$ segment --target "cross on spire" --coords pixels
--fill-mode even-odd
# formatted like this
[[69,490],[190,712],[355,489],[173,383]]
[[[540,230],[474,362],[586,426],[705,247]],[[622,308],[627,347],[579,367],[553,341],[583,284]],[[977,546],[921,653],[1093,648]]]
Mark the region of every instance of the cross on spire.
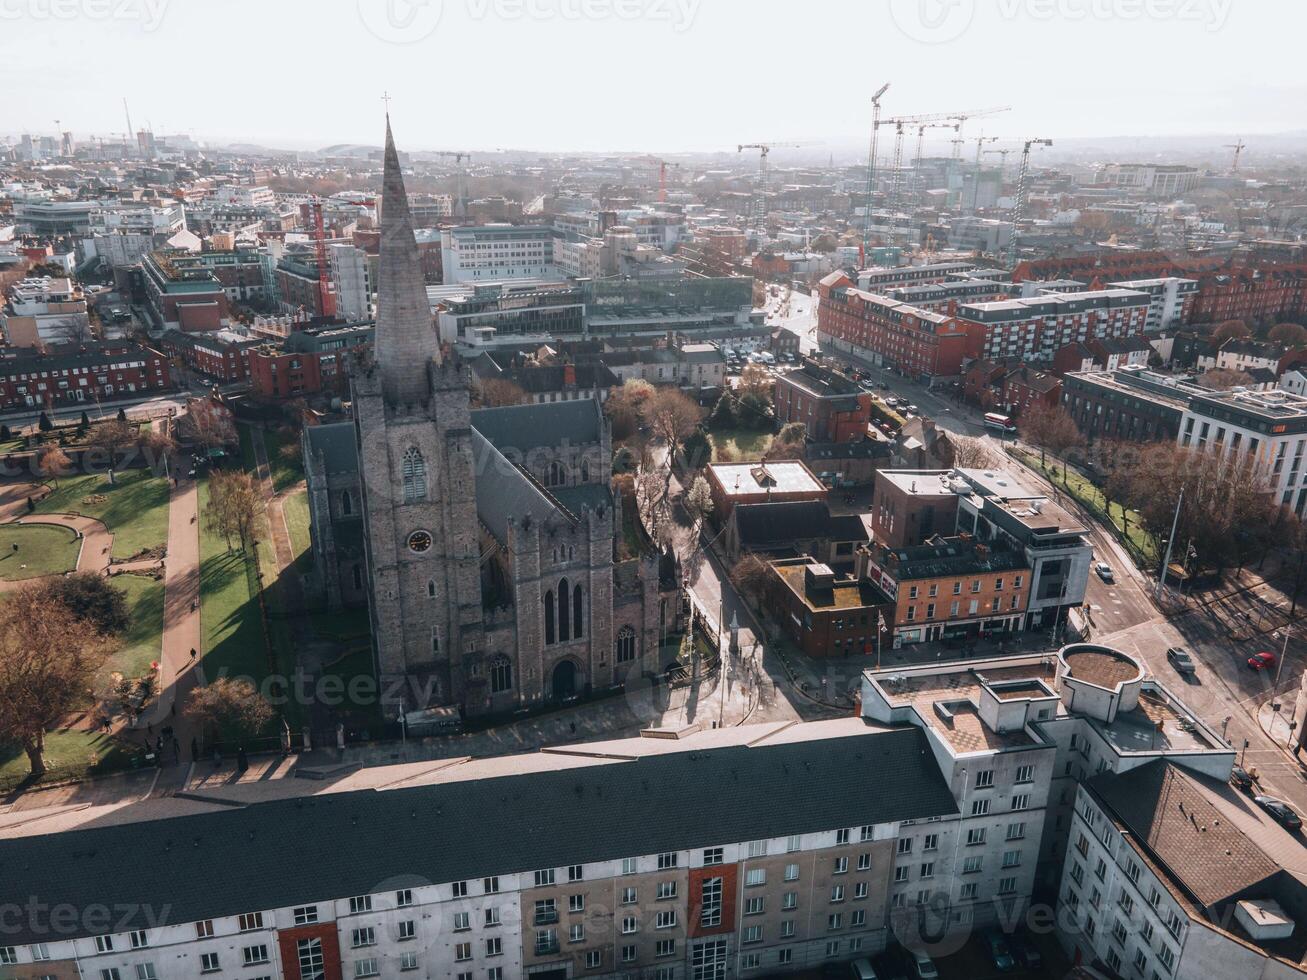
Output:
[[385,105],[385,110],[388,117],[389,104],[392,98],[388,95],[388,91],[384,91],[381,99]]

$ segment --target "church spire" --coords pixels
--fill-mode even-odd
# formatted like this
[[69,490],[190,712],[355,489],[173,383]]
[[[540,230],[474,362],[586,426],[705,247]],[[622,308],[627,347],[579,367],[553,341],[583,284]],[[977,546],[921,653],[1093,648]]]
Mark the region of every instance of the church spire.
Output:
[[374,345],[385,400],[392,405],[426,402],[429,392],[427,365],[431,360],[440,361],[440,350],[430,311],[403,179],[387,112],[383,184],[381,200],[377,314]]

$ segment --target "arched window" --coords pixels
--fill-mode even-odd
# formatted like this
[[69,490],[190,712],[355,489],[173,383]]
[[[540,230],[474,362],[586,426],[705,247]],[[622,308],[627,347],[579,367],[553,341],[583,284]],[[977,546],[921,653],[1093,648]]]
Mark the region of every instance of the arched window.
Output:
[[434,579],[429,579],[427,583],[427,592],[428,598],[434,599],[436,596],[436,587]]
[[575,638],[581,638],[583,631],[583,605],[582,588],[579,583],[574,587],[573,594],[573,634]]
[[634,629],[626,624],[619,629],[616,640],[616,662],[621,663],[630,662],[636,658],[636,635]]
[[547,483],[548,486],[562,486],[565,482],[565,471],[563,465],[558,461],[551,462],[548,470]]
[[590,470],[588,460],[583,459],[581,462],[581,483],[587,483],[590,481]]
[[403,501],[409,503],[426,499],[427,490],[425,461],[417,448],[411,447],[403,454],[402,469]]
[[349,490],[343,490],[341,496],[341,510],[342,516],[347,516],[352,514],[353,507],[352,498]]
[[361,567],[356,564],[352,568],[352,573],[353,585],[356,590],[362,589],[363,585]]
[[502,654],[493,658],[490,663],[490,684],[492,693],[502,693],[512,688],[512,666],[508,658]]
[[555,641],[555,616],[554,595],[552,591],[547,590],[543,598],[544,615],[545,625],[545,644],[553,644]]
[[560,642],[567,642],[570,637],[570,605],[569,598],[570,594],[567,578],[560,580],[558,598],[558,634]]

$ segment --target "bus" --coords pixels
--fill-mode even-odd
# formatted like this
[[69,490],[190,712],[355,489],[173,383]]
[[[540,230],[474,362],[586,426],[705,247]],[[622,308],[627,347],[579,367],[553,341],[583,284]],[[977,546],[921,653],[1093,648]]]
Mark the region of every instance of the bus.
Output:
[[1008,416],[1000,413],[993,412],[984,414],[984,424],[987,429],[994,429],[1006,435],[1015,435],[1017,431],[1016,423]]

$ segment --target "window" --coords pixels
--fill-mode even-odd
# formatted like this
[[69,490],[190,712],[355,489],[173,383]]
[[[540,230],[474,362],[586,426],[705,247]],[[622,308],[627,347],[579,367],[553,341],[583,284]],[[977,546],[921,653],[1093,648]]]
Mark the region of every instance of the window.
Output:
[[537,900],[534,904],[534,924],[539,925],[550,924],[558,921],[558,915],[556,901],[552,899]]
[[1033,765],[1023,765],[1018,767],[1015,778],[1015,783],[1028,783],[1033,782],[1034,770]]
[[1169,911],[1165,924],[1168,931],[1175,937],[1179,937],[1182,921],[1179,915],[1174,911]]
[[201,972],[206,973],[217,972],[221,970],[218,953],[214,952],[201,954]]
[[135,971],[138,980],[157,980],[157,975],[153,962],[144,962],[136,965]]
[[355,961],[354,978],[361,978],[379,976],[378,961],[376,958],[366,958]]
[[585,903],[585,897],[581,894],[576,894],[568,896],[569,910],[570,913],[578,913],[584,911]]
[[0,946],[0,965],[12,965],[17,963],[16,947],[10,946]]
[[323,980],[324,974],[324,959],[321,938],[298,940],[296,950],[301,980]]
[[29,946],[29,950],[31,954],[33,961],[38,962],[49,960],[51,957],[47,944],[43,943],[34,943]]
[[1162,944],[1158,951],[1158,959],[1168,972],[1173,972],[1175,961],[1175,953],[1169,946]]
[[657,911],[655,918],[655,929],[661,929],[672,928],[676,926],[677,922],[677,915],[675,909]]
[[[376,945],[375,931],[372,927],[356,928],[352,931],[351,948],[357,948]],[[460,913],[464,918],[464,928],[467,928],[466,923],[466,919],[467,913]],[[457,928],[458,914],[455,915],[456,928]]]
[[349,910],[351,914],[356,914],[372,911],[372,899],[369,894],[364,896],[354,897],[349,899]]
[[1015,894],[1017,890],[1017,877],[1005,877],[1000,879],[997,893],[1000,895],[1006,895]]
[[495,936],[485,939],[485,955],[488,957],[498,956],[502,955],[502,937]]
[[415,938],[415,924],[414,920],[402,920],[397,925],[397,938],[402,941],[409,940]]
[[903,865],[895,868],[894,882],[907,882],[910,873],[908,865]]
[[990,802],[988,799],[974,800],[971,809],[971,816],[988,815],[990,808]]
[[984,845],[986,838],[986,828],[973,828],[967,832],[966,844],[970,846]]
[[762,914],[764,910],[765,899],[762,897],[750,897],[746,901],[743,915],[749,916]]
[[414,952],[403,952],[400,958],[400,967],[401,971],[409,971],[418,969],[419,965],[418,953]]
[[[938,834],[926,834],[923,839],[923,851],[934,851],[938,849]],[[869,865],[870,854],[867,854],[868,864]]]
[[424,500],[426,496],[426,469],[424,460],[419,450],[415,447],[411,447],[404,452],[402,460],[402,471],[403,503],[409,503]]
[[637,890],[633,887],[627,887],[623,889],[621,903],[625,905],[634,904],[637,902]]
[[575,882],[583,880],[584,872],[582,865],[573,865],[568,867],[568,882]]
[[492,876],[483,879],[483,889],[486,894],[497,894],[499,891],[499,880],[497,876]]
[[535,951],[537,955],[551,954],[559,951],[559,945],[556,930],[548,928],[546,929],[537,929],[535,936]]
[[[865,909],[855,909],[850,914],[850,926],[855,928],[865,926],[866,920],[866,913]],[[854,942],[860,942],[860,940],[854,940]]]
[[635,631],[630,625],[624,625],[618,630],[616,641],[616,662],[623,663],[634,661],[636,654]]
[[107,968],[100,971],[101,980],[121,980],[120,975],[120,971],[116,968]]
[[242,958],[244,966],[249,966],[261,964],[269,962],[269,958],[267,946],[263,944],[249,946],[242,948]]
[[837,857],[834,861],[833,873],[838,875],[841,874],[846,874],[848,870],[848,856]]
[[621,869],[620,873],[623,875],[633,875],[637,873],[637,858],[624,858],[621,862]]
[[667,957],[674,956],[676,952],[676,939],[663,939],[657,941],[655,945],[655,957]]
[[635,934],[638,930],[638,919],[634,916],[629,915],[622,918],[621,925],[621,933],[625,935],[628,934]]
[[[113,939],[111,935],[96,936],[95,943],[97,952],[102,953],[113,951]],[[210,931],[206,934],[212,936],[212,924],[210,920],[208,923],[207,922]]]
[[1024,810],[1028,808],[1030,798],[1029,794],[1017,794],[1012,797],[1011,805],[1011,809],[1015,811]]
[[625,945],[621,947],[620,957],[623,962],[634,962],[638,957],[638,947],[634,945]]
[[[139,949],[148,946],[148,937],[145,931],[138,930],[130,933],[129,938],[130,945],[132,949]],[[0,962],[4,962],[1,958]]]
[[747,844],[747,856],[751,858],[763,856],[767,855],[767,843],[764,839],[763,841],[752,841]]
[[830,903],[839,903],[845,901],[845,891],[843,885],[836,885],[831,887],[830,898]]
[[994,770],[984,770],[978,772],[976,776],[976,788],[988,788],[994,786]]
[[587,969],[598,969],[602,964],[602,952],[599,950],[591,950],[586,953],[585,965]]
[[293,919],[295,925],[303,925],[316,923],[318,920],[318,911],[316,906],[306,906],[293,909]]
[[470,930],[470,913],[466,911],[462,911],[453,913],[453,920],[452,927],[454,932],[466,931]]
[[673,880],[671,881],[664,881],[657,884],[656,900],[664,900],[675,899],[677,894],[677,882]]
[[678,867],[678,854],[675,852],[664,852],[657,855],[657,866],[658,870],[664,870]]
[[860,828],[860,841],[864,842],[869,841],[874,839],[874,827],[871,825],[865,825]]
[[543,870],[538,870],[534,872],[534,883],[536,887],[550,886],[555,884],[555,873],[554,869],[545,869]]
[[718,847],[714,848],[708,848],[703,851],[703,864],[706,866],[720,865],[723,861],[723,848]]
[[912,852],[913,842],[913,838],[900,838],[897,843],[897,853],[901,855],[904,854],[909,854]]
[[793,881],[798,879],[799,875],[799,865],[792,863],[786,865],[784,871],[784,881]]
[[857,866],[857,871],[865,871],[870,869],[871,865],[871,855],[869,852],[865,852],[858,855]]
[[[783,894],[782,901],[782,909],[788,911],[794,910],[797,906],[797,892],[790,891]],[[763,899],[757,900],[761,903]]]
[[979,873],[982,869],[984,859],[980,856],[971,856],[964,859],[962,874],[968,874]]
[[700,912],[701,926],[706,927],[721,925],[723,884],[723,879],[719,877],[705,878],[702,883]]
[[1002,863],[1002,868],[1011,868],[1019,866],[1021,862],[1021,852],[1018,850],[1012,850],[1003,852]]
[[762,941],[762,927],[759,925],[749,925],[743,931],[742,943],[747,944],[758,943]]

